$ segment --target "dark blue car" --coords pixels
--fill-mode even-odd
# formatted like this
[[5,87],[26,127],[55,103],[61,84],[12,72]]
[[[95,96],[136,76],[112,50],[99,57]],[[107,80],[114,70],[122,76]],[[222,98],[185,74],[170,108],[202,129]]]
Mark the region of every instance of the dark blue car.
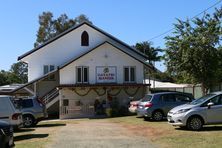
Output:
[[0,148],[10,148],[14,147],[13,131],[13,127],[9,124],[7,122],[3,121],[0,120]]

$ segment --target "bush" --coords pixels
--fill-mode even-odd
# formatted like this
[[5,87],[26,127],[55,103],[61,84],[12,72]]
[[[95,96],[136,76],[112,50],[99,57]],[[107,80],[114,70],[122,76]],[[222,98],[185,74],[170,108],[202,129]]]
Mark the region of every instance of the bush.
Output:
[[110,103],[110,108],[108,108],[106,109],[106,113],[108,117],[116,117],[129,115],[129,114],[127,106],[122,105],[121,107],[118,100],[116,99],[118,98],[113,98],[111,102]]

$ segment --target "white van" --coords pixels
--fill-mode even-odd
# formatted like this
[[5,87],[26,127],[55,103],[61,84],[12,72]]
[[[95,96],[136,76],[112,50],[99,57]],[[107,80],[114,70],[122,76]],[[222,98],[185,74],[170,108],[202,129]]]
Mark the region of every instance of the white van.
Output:
[[0,95],[0,120],[6,121],[7,122],[13,126],[15,128],[19,128],[23,125],[22,114],[19,107],[14,103],[13,99],[14,98],[10,96]]

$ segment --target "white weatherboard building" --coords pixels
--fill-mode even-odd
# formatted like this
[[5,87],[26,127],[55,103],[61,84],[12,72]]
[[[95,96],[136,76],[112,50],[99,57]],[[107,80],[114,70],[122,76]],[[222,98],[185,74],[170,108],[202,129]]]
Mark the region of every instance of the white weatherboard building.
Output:
[[68,118],[89,117],[94,115],[94,103],[96,99],[108,102],[116,98],[121,105],[126,105],[129,101],[129,97],[141,98],[146,92],[146,88],[147,84],[144,83],[144,68],[152,68],[146,61],[146,56],[140,53],[128,45],[119,40],[91,24],[85,22],[72,28],[48,41],[42,45],[18,57],[18,60],[28,63],[28,83],[12,91],[16,95],[18,95],[20,90],[25,88],[31,95],[35,95],[45,103],[49,113],[54,113],[59,112],[60,119]]

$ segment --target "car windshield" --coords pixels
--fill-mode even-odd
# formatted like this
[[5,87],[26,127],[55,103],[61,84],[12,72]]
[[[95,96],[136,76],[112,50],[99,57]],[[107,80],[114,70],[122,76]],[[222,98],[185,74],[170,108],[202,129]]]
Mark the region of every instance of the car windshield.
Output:
[[144,96],[146,97],[142,98],[141,102],[144,102],[151,101],[152,95],[146,95]]
[[195,100],[190,103],[192,105],[196,105],[204,102],[213,96],[215,96],[215,94],[208,94],[204,96]]

